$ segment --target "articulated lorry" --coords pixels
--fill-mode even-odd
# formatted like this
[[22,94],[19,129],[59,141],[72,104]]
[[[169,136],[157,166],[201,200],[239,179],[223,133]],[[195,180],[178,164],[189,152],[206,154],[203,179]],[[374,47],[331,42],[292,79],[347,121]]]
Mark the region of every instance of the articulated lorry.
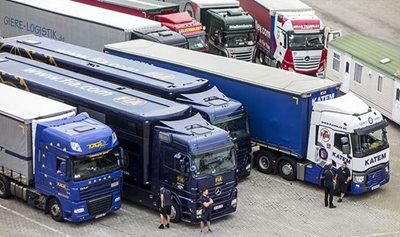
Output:
[[33,34],[90,48],[101,51],[105,44],[137,39],[144,39],[152,41],[171,45],[179,47],[187,48],[187,40],[180,34],[162,26],[161,23],[155,21],[95,7],[67,0],[0,0],[0,30],[3,37],[10,37],[28,34]]
[[[181,220],[192,223],[197,223],[201,220],[202,212],[202,207],[200,202],[201,190],[207,188],[213,201],[211,219],[220,218],[236,211],[237,203],[236,152],[231,138],[227,132],[210,124],[199,115],[190,116],[190,107],[185,105],[104,81],[14,55],[4,53],[0,55],[0,71],[2,75],[2,83],[9,84],[21,89],[53,98],[77,107],[79,112],[87,112],[93,117],[111,127],[118,137],[120,145],[124,148],[125,158],[123,169],[124,178],[123,197],[155,210],[159,207],[159,191],[162,186],[172,191],[172,222]],[[103,184],[103,179],[93,185]]]
[[[191,106],[192,115],[199,113],[212,124],[228,131],[234,140],[237,151],[237,164],[238,176],[241,180],[251,174],[251,150],[250,135],[248,129],[248,119],[245,109],[240,102],[228,98],[215,87],[211,87],[208,80],[131,60],[73,45],[33,35],[26,35],[0,40],[0,51],[8,52],[29,58],[107,81],[133,88],[168,99]],[[118,55],[129,59],[129,51]]]
[[322,22],[312,9],[312,8],[305,4],[299,0],[240,0],[240,6],[252,15],[256,21],[257,35],[257,47],[254,59],[257,58],[261,64],[265,64],[286,70],[322,77],[325,69],[327,56],[327,51],[325,47],[325,28]]
[[204,25],[207,33],[207,43],[209,47],[209,52],[215,54],[246,61],[251,61],[255,47],[255,23],[253,17],[243,11],[243,9],[239,7],[239,2],[235,0],[163,0],[167,2],[179,4],[181,12],[187,11],[191,17],[193,17]]
[[74,1],[124,13],[154,20],[159,22],[171,30],[182,34],[188,42],[188,49],[205,52],[209,50],[206,41],[206,35],[202,24],[198,21],[194,19],[186,12],[179,12],[179,5],[171,3],[162,2],[154,0],[108,0],[104,1],[94,0],[74,0]]
[[[101,217],[114,212],[121,207],[122,173],[120,166],[122,158],[115,133],[107,126],[91,118],[85,112],[76,116],[76,108],[47,98],[14,88],[5,82],[9,85],[0,84],[0,131],[0,198],[6,198],[13,196],[23,199],[30,205],[41,209],[50,214],[54,220],[59,221],[81,222]],[[1,70],[2,79],[8,76],[5,71]],[[1,59],[0,65],[5,60]]]
[[152,44],[147,41],[140,40],[136,41],[125,42],[124,49],[129,49],[132,59],[207,79],[221,89],[225,94],[242,102],[248,112],[250,120],[250,134],[255,145],[259,147],[259,151],[254,153],[257,168],[264,173],[278,172],[282,177],[290,180],[297,179],[321,185],[320,176],[325,169],[325,161],[331,160],[336,170],[346,160],[353,176],[349,190],[352,194],[359,194],[373,190],[390,181],[389,162],[389,145],[385,129],[387,123],[376,109],[369,107],[353,94],[338,97],[338,91],[339,83],[328,80],[315,78],[304,75],[234,60],[230,60],[215,56],[177,49],[159,44]]

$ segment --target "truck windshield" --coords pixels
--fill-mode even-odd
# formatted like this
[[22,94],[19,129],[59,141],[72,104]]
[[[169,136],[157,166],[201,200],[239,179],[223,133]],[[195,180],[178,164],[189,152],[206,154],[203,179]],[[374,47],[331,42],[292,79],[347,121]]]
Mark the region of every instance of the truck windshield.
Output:
[[229,132],[232,138],[239,138],[237,139],[248,137],[249,135],[249,124],[247,116],[241,116],[241,117],[226,121],[221,122],[214,125],[225,130]]
[[386,133],[384,129],[381,129],[374,131],[364,135],[351,134],[351,139],[353,152],[353,156],[356,157],[365,157],[365,156],[373,154],[384,149],[388,147],[388,143]]
[[117,155],[119,151],[118,148],[114,148],[114,149],[102,152],[96,154],[77,157],[73,157],[73,161],[74,181],[79,181],[87,179],[107,173],[115,170],[119,168],[118,158]]
[[309,34],[299,34],[289,33],[289,48],[293,50],[320,50],[324,48],[324,35],[323,33]]
[[229,47],[236,47],[253,46],[255,45],[254,36],[254,32],[248,32],[250,33],[232,34],[227,34],[225,38],[227,46]]
[[233,147],[228,148],[224,147],[226,148],[218,150],[217,151],[209,152],[193,156],[192,159],[192,163],[196,168],[193,173],[194,177],[199,177],[219,173],[223,171],[231,170],[235,168],[235,155]]
[[190,37],[187,38],[189,45],[189,49],[192,50],[198,50],[203,49],[207,47],[206,43],[205,34],[199,34],[201,35],[197,35]]

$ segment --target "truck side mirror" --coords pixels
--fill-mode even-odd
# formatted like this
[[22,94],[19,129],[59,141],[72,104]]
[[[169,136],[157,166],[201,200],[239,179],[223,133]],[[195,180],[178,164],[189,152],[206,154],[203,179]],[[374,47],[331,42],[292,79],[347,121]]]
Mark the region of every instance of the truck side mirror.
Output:
[[118,159],[119,166],[121,167],[125,167],[126,163],[124,149],[121,147],[120,146],[118,151],[115,155]]
[[342,137],[341,140],[342,145],[342,149],[343,153],[347,155],[350,154],[350,146],[348,137]]
[[181,160],[182,155],[179,153],[178,153],[174,155],[174,158],[177,160]]

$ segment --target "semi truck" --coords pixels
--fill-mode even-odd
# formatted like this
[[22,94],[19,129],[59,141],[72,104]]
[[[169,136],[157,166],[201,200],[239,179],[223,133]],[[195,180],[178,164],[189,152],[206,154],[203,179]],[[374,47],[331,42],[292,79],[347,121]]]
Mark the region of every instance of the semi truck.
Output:
[[264,66],[178,49],[159,44],[152,44],[147,41],[141,40],[125,42],[124,47],[130,51],[132,59],[207,79],[216,85],[227,95],[242,102],[248,112],[250,120],[250,132],[253,143],[259,150],[254,153],[255,164],[260,171],[266,173],[278,173],[284,178],[290,180],[298,179],[321,185],[320,175],[324,172],[326,160],[332,162],[336,170],[345,160],[352,173],[352,180],[348,190],[353,194],[361,194],[378,188],[390,181],[389,161],[390,151],[385,129],[387,123],[376,109],[369,107],[353,94],[343,96],[339,96],[338,91],[339,83]]
[[46,96],[77,107],[79,112],[86,112],[95,118],[111,127],[115,132],[124,151],[125,162],[123,168],[123,197],[155,210],[159,207],[159,191],[162,186],[172,191],[172,222],[181,220],[192,223],[198,223],[202,216],[202,207],[200,202],[201,190],[207,188],[213,201],[211,219],[220,218],[236,211],[237,203],[236,152],[231,138],[227,132],[210,124],[199,115],[190,116],[190,107],[185,105],[121,86],[18,56],[2,53],[0,57],[0,71],[2,75],[2,82],[35,93]]
[[312,8],[299,0],[240,0],[240,6],[252,15],[256,21],[257,35],[257,45],[254,58],[257,58],[261,64],[265,64],[286,70],[295,72],[323,77],[326,64],[327,54],[327,50],[325,46],[325,28],[322,22],[312,9]]
[[74,1],[124,13],[154,20],[159,22],[171,30],[182,34],[188,42],[188,48],[192,50],[200,51],[204,52],[208,51],[205,32],[201,23],[194,19],[186,12],[179,12],[179,5],[171,3],[162,2],[154,0],[108,0],[104,1],[94,0],[74,0]]
[[[101,217],[114,212],[121,207],[122,172],[120,166],[122,159],[116,135],[109,127],[91,118],[85,112],[76,116],[76,108],[47,98],[14,88],[8,83],[0,84],[0,131],[0,198],[6,198],[13,196],[22,199],[30,205],[41,209],[50,214],[54,220],[59,221],[81,222]],[[2,78],[6,76],[4,71],[1,71]]]
[[208,80],[131,60],[124,58],[129,58],[129,51],[118,54],[123,58],[58,41],[32,35],[26,35],[0,40],[0,51],[13,53],[49,64],[118,84],[140,90],[191,106],[192,115],[199,113],[209,122],[230,132],[237,149],[237,165],[238,177],[242,179],[250,175],[251,167],[251,152],[250,135],[248,129],[248,119],[245,109],[240,102],[228,98],[215,87],[211,87]]
[[179,4],[181,12],[187,11],[191,17],[193,17],[204,25],[207,35],[207,43],[209,47],[209,52],[215,54],[246,61],[251,61],[255,47],[255,23],[253,17],[243,11],[243,9],[239,7],[239,2],[235,0],[164,0],[162,1]]
[[76,44],[82,46],[101,51],[105,44],[137,39],[145,39],[156,42],[187,48],[187,41],[183,36],[162,26],[161,23],[155,21],[95,7],[67,0],[60,0],[56,1],[48,0],[1,0],[0,17],[0,29],[3,37],[10,37],[28,34],[33,34],[57,40]]

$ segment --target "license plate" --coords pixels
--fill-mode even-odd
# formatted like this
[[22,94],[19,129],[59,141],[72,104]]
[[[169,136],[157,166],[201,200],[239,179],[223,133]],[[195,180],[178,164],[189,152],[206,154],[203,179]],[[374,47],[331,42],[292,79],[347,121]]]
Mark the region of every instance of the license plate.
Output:
[[373,186],[372,185],[371,190],[374,190],[380,187],[379,183],[378,185]]
[[212,209],[217,210],[223,208],[223,204],[219,204],[221,205],[214,206],[214,208]]
[[103,217],[107,214],[104,213],[102,214],[98,214],[100,215],[95,216],[95,219]]

